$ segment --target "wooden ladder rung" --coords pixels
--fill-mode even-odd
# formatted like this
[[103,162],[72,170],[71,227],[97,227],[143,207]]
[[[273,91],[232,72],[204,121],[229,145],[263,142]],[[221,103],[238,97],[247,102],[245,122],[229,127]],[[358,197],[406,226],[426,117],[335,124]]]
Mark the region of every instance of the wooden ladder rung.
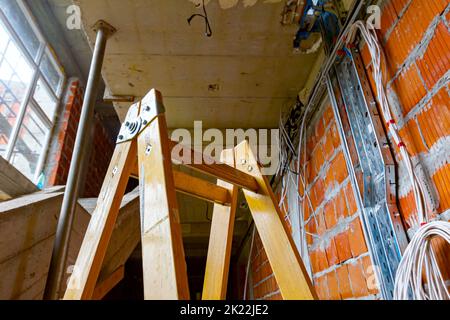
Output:
[[216,184],[207,181],[173,169],[174,182],[176,191],[183,193],[208,201],[224,205],[231,205],[231,195],[229,190]]
[[[197,198],[211,202],[229,206],[231,203],[231,195],[229,190],[214,183],[209,182],[200,178],[195,177],[180,171],[173,168],[174,183],[176,191],[182,193],[190,195]],[[136,160],[136,163],[132,170],[130,176],[137,179],[139,178],[138,168]]]
[[[176,146],[180,146],[180,152],[171,152],[172,160],[201,172],[205,173],[232,184],[257,193],[259,187],[254,177],[223,163],[219,163],[213,159],[209,158],[202,154],[198,155],[198,158],[203,160],[201,164],[196,164],[194,159],[196,159],[195,154],[199,153],[186,146],[181,145],[177,142],[169,140],[169,146],[171,151]],[[191,157],[189,163],[185,163],[183,157],[186,152],[190,152]]]

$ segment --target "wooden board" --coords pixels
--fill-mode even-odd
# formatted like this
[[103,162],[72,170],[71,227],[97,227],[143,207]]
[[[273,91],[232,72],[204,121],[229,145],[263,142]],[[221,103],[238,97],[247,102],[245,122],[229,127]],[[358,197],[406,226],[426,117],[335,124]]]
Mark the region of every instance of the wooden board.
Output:
[[[0,233],[3,239],[10,239],[6,241],[0,241],[0,299],[5,300],[42,299],[50,261],[57,221],[60,211],[64,187],[52,187],[36,193],[24,196],[0,203]],[[124,264],[140,240],[139,219],[139,201],[138,196],[133,192],[124,196],[119,213],[103,263],[98,282],[101,282],[109,277],[119,266]],[[66,265],[64,269],[74,264],[92,214],[95,209],[97,199],[80,199],[76,208],[70,240]],[[67,278],[70,274],[65,274],[61,290],[65,290]]]
[[98,283],[94,290],[94,292],[92,298],[94,300],[100,300],[104,298],[124,277],[124,266],[122,265],[104,280],[102,282]]
[[[205,273],[202,297],[203,300],[224,300],[226,297],[226,291],[227,287],[234,226],[238,195],[238,187],[224,181],[220,180],[216,184],[229,190],[231,194],[231,207],[227,207],[219,204],[215,204],[213,212]],[[221,161],[234,168],[235,167],[234,154],[234,149],[222,150]]]
[[[257,192],[258,190],[258,185],[254,178],[250,175],[249,175],[223,163],[216,163],[214,159],[206,158],[206,156],[195,151],[188,147],[173,141],[169,141],[170,145],[172,160],[176,162],[190,167],[201,172],[205,173],[240,187]],[[200,164],[195,162],[201,162],[196,160],[198,159],[203,159]]]
[[0,201],[6,200],[38,191],[38,188],[29,180],[18,170],[12,165],[2,157],[0,155]]
[[174,181],[175,185],[175,189],[180,192],[193,196],[200,199],[216,203],[223,205],[231,205],[231,194],[230,190],[218,184],[217,185],[207,181],[176,170],[173,170]]
[[136,141],[132,140],[118,145],[116,147],[100,192],[96,208],[92,215],[75,264],[73,273],[70,279],[64,298],[68,300],[91,299],[105,255],[112,232],[114,227],[121,203],[136,154]]
[[235,158],[238,169],[251,175],[255,178],[259,186],[259,194],[248,190],[243,190],[246,199],[260,237],[280,290],[281,294],[284,299],[304,300],[318,299],[309,277],[291,236],[285,224],[276,200],[269,183],[266,178],[261,173],[260,168],[247,141],[244,141],[235,148]]
[[164,115],[160,115],[140,133],[138,139],[138,155],[141,210],[141,237],[143,261],[144,296],[145,300],[162,299],[160,300],[189,299],[188,279],[177,204],[168,142],[166,121]]
[[[211,202],[225,205],[229,205],[231,202],[231,195],[229,190],[225,188],[200,178],[195,177],[178,170],[173,169],[174,182],[176,191],[182,193],[204,200]],[[138,165],[136,161],[136,166],[135,166],[130,176],[138,180],[139,176],[138,170]]]

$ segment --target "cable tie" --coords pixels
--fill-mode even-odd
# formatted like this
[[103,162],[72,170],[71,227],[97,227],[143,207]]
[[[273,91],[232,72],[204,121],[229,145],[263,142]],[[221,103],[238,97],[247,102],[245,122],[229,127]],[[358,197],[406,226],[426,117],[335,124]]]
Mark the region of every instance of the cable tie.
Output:
[[344,47],[344,51],[350,59],[351,57],[352,59],[352,55],[350,49],[348,47]]
[[396,123],[394,119],[392,119],[387,122],[387,126],[389,129],[390,125],[392,125]]
[[344,55],[346,54],[345,50],[339,49],[341,50],[337,50],[336,54],[340,57],[346,56]]

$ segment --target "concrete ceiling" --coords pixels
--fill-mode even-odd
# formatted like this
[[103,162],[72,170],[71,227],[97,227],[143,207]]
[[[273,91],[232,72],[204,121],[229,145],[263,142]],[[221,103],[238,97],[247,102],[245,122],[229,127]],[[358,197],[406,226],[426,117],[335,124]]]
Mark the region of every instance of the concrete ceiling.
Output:
[[[297,26],[281,26],[280,21],[285,1],[216,0],[205,1],[213,35],[209,38],[204,35],[205,27],[203,18],[196,17],[189,26],[186,19],[195,13],[203,13],[201,7],[196,7],[193,0],[128,0],[74,0],[81,8],[83,25],[92,46],[96,37],[91,28],[97,20],[102,19],[113,25],[119,31],[109,40],[103,70],[103,77],[113,95],[131,95],[141,97],[154,87],[163,92],[169,128],[192,128],[194,120],[203,120],[203,127],[228,128],[268,128],[277,127],[280,111],[289,107],[305,83],[316,57],[313,53],[306,55],[293,53],[292,42]],[[119,117],[123,119],[129,104],[115,104]]]

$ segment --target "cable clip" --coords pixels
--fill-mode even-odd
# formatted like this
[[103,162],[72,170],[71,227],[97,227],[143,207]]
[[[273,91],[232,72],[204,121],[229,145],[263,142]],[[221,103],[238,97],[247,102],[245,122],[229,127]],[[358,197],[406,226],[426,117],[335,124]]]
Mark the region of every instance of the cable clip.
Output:
[[395,120],[393,119],[389,120],[387,123],[386,121],[386,125],[388,126],[388,128],[392,125],[390,124],[395,124]]
[[340,49],[342,50],[337,50],[336,53],[339,57],[341,57],[345,56],[346,53],[345,50]]
[[391,126],[389,125],[394,125],[396,123],[394,119],[389,120],[387,123],[386,122],[388,128]]

